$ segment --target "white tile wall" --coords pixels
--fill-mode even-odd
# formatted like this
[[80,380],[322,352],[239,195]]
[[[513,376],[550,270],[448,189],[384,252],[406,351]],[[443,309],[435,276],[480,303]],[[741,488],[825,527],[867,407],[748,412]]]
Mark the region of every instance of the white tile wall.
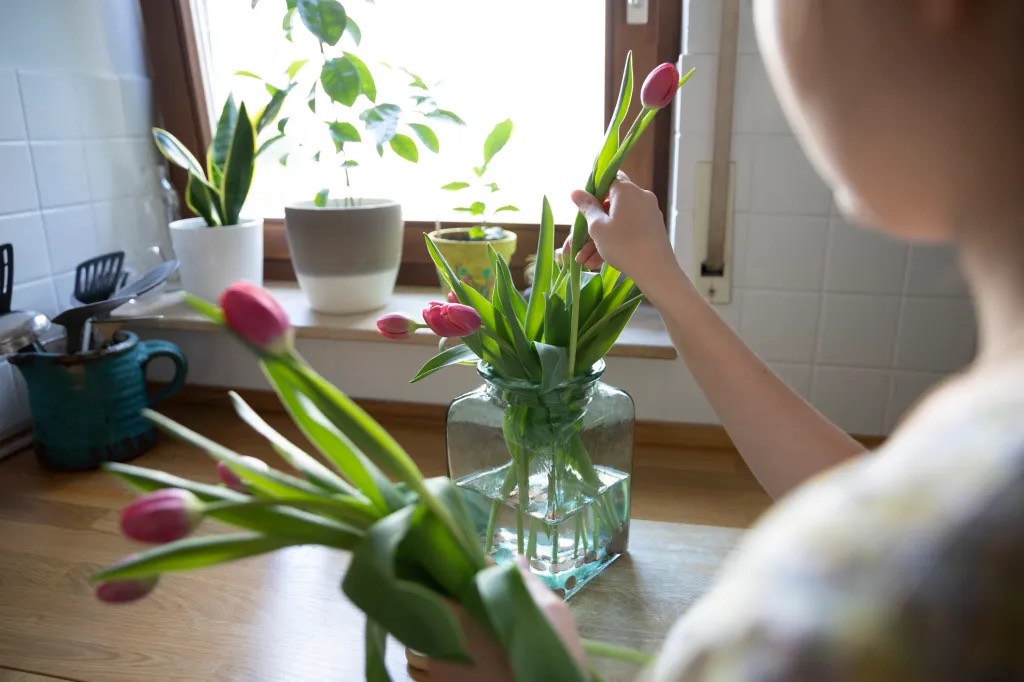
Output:
[[[971,360],[975,345],[974,317],[953,252],[942,246],[911,246],[839,218],[831,193],[814,170],[786,122],[759,55],[753,29],[750,0],[742,0],[732,156],[737,191],[734,205],[733,302],[721,308],[721,316],[793,387],[847,429],[866,435],[887,433],[926,388]],[[692,262],[694,171],[697,163],[711,161],[721,8],[719,0],[684,0],[683,67],[696,67],[698,71],[677,97],[673,235],[681,263],[689,269]],[[704,412],[695,408],[681,419],[697,420]]]
[[[151,89],[145,66],[138,0],[38,0],[28,3],[10,3],[0,24],[0,178],[0,243],[13,242],[15,249],[14,307],[38,310],[52,316],[68,306],[73,286],[73,271],[78,262],[128,243],[157,243],[159,224],[139,220],[139,199],[156,197],[157,187],[151,184],[156,158],[148,133],[152,122]],[[23,383],[7,363],[0,361],[0,438],[26,424],[29,405]]]

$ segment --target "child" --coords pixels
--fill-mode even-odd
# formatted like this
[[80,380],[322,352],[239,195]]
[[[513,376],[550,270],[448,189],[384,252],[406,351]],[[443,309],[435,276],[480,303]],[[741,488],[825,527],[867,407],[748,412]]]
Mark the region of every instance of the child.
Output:
[[[573,197],[589,222],[592,241],[580,256],[592,268],[604,259],[632,277],[663,316],[674,342],[753,472],[779,502],[750,530],[713,587],[672,629],[658,659],[645,675],[650,681],[948,681],[1024,679],[1024,334],[1024,3],[1017,0],[753,0],[759,44],[783,109],[811,159],[849,218],[910,240],[954,242],[977,305],[980,341],[975,363],[922,400],[882,448],[869,454],[790,390],[721,322],[675,263],[654,197],[623,178],[612,187],[609,213],[584,192]],[[577,636],[562,604],[544,605],[575,652]],[[498,677],[497,660],[482,660],[468,678]],[[436,679],[458,679],[468,671],[441,665]]]

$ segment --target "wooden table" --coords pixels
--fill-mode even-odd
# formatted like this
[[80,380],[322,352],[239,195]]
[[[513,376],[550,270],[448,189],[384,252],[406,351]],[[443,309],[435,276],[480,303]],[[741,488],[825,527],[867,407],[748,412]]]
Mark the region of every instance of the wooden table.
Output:
[[[0,464],[0,682],[46,682],[55,679],[88,682],[337,682],[362,679],[363,618],[341,595],[339,586],[347,555],[313,547],[295,547],[267,556],[185,574],[167,575],[148,598],[132,605],[104,605],[94,599],[88,575],[132,550],[132,544],[118,533],[118,511],[132,496],[115,479],[103,474],[48,474],[39,470],[30,454]],[[741,531],[727,528],[634,520],[629,551],[570,602],[585,636],[655,652],[672,623],[708,586],[723,556],[735,545]],[[189,476],[210,467],[204,456],[188,449],[144,456],[139,462]],[[393,643],[388,650],[389,669],[396,680],[408,680],[403,648]],[[609,679],[629,679],[631,667],[609,667]]]

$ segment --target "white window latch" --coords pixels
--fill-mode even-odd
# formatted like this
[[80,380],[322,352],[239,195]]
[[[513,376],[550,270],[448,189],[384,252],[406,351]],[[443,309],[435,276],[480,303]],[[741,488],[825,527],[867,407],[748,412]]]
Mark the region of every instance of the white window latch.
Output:
[[644,25],[648,23],[649,5],[649,0],[626,0],[626,23],[630,25]]

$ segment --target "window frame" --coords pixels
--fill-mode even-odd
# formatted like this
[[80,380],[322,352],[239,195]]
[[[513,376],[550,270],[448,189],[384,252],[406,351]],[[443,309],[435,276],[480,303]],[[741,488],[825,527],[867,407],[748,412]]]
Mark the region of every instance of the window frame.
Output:
[[[211,141],[211,124],[196,39],[192,0],[169,0],[165,2],[142,2],[141,9],[151,69],[155,104],[159,125],[172,131],[191,150],[205,150]],[[606,0],[605,120],[610,117],[616,101],[626,52],[632,50],[637,92],[645,74],[662,62],[677,62],[681,53],[682,0],[648,0],[648,23],[628,24],[626,20],[627,0]],[[671,115],[657,116],[652,132],[639,140],[622,167],[633,181],[656,193],[662,211],[667,217],[672,189],[671,149],[673,128]],[[470,226],[474,223],[444,221],[436,222],[406,221],[398,285],[433,286],[437,284],[437,276],[424,244],[422,234],[440,227]],[[268,280],[295,281],[295,275],[291,262],[283,219],[269,218],[264,221],[264,275]],[[517,286],[526,286],[524,270],[537,238],[539,224],[511,225],[521,245],[510,265]],[[184,192],[187,174],[173,166],[169,177],[185,207]],[[557,225],[555,242],[560,244],[568,233],[569,225]],[[640,107],[637,96],[628,115],[634,116]]]

